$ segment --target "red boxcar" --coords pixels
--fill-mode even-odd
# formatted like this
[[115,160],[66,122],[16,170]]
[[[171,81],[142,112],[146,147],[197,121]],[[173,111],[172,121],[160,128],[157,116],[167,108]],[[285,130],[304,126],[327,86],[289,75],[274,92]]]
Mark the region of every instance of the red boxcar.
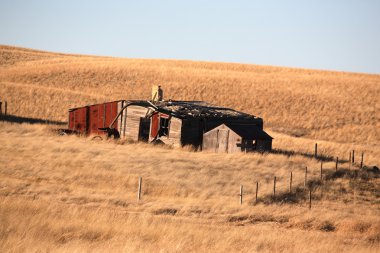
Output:
[[[100,104],[90,105],[82,107],[69,109],[69,122],[68,126],[69,130],[82,134],[89,135],[100,135],[107,134],[103,131],[99,130],[99,128],[104,128],[109,126],[116,117],[120,111],[124,104],[124,100],[119,100]],[[116,121],[113,126],[114,128],[118,129],[118,122]]]

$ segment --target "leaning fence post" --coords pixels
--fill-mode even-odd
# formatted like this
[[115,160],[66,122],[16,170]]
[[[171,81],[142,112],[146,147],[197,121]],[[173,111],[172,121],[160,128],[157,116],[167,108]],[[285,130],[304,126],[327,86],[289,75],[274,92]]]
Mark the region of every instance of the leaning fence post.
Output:
[[336,166],[335,167],[337,173],[338,170],[338,157],[336,157]]
[[274,180],[273,191],[273,199],[275,199],[276,195],[276,176],[274,176]]
[[293,192],[292,191],[292,170],[290,174],[289,188],[289,193]]
[[304,184],[305,189],[307,185],[307,167],[305,167],[305,173]]
[[142,200],[141,199],[141,195],[142,183],[142,177],[139,177],[138,186],[138,194],[137,198],[138,196],[138,201]]
[[311,209],[312,196],[312,192],[310,188],[309,193],[309,209]]
[[364,152],[362,152],[361,155],[361,159],[360,168],[362,169],[363,168],[364,156]]
[[243,201],[243,185],[240,185],[240,196],[239,194],[240,198],[240,205],[242,205]]
[[317,152],[318,146],[317,142],[316,144],[315,142],[315,150],[314,155],[317,160],[318,154],[318,150]]

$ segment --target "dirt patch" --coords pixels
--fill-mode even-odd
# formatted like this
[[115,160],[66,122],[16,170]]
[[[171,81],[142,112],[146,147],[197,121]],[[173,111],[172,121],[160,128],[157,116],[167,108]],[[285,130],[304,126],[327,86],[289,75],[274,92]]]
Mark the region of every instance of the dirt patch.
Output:
[[124,207],[128,207],[129,205],[126,201],[114,199],[115,200],[110,200],[108,201],[110,205],[111,204],[117,206]]
[[336,227],[332,222],[328,221],[324,221],[318,226],[319,230],[326,232],[334,232],[336,229]]
[[243,223],[248,224],[254,224],[259,223],[270,222],[282,224],[287,222],[289,221],[288,217],[283,216],[275,217],[277,216],[267,215],[253,215],[249,216],[231,216],[227,218],[227,222],[235,223],[239,223],[239,224]]
[[248,218],[248,216],[232,216],[227,218],[227,222],[234,222],[232,223],[238,222],[242,222],[247,220]]
[[173,216],[177,214],[178,210],[173,208],[161,208],[163,209],[158,209],[152,212],[156,215],[173,215]]

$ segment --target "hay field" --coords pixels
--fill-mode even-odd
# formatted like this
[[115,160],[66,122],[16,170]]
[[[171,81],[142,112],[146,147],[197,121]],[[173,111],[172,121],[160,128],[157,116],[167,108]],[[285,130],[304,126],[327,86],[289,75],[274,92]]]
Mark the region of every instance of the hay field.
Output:
[[[0,122],[0,252],[105,252],[305,252],[380,252],[380,177],[371,175],[352,176],[353,168],[348,171],[348,163],[338,164],[342,173],[334,174],[335,165],[334,161],[324,162],[324,185],[318,185],[320,162],[307,156],[317,141],[322,154],[348,158],[348,152],[353,149],[365,152],[365,165],[380,165],[380,121],[379,112],[380,76],[360,74],[296,69],[237,64],[182,61],[129,59],[51,53],[0,45],[0,98],[9,102],[8,112],[15,116],[62,121],[66,121],[68,108],[91,103],[120,99],[149,98],[152,84],[162,84],[165,98],[206,100],[219,105],[229,106],[263,117],[265,127],[274,138],[274,148],[286,151],[296,151],[295,155],[271,154],[236,154],[230,155],[194,152],[144,144],[109,141],[92,141],[88,138],[73,136],[57,136],[52,125]],[[312,209],[308,209],[307,194],[303,186],[305,165],[309,168],[308,180],[314,182]],[[139,175],[143,178],[142,200],[138,203],[136,196]],[[290,171],[293,175],[294,195],[287,196]],[[277,201],[272,200],[273,176],[277,177]],[[256,181],[259,181],[259,203],[254,202]],[[239,186],[244,185],[243,205],[239,204]]]
[[[295,188],[303,183],[303,169],[306,164],[309,168],[309,180],[319,179],[319,164],[315,160],[299,156],[248,154],[235,155],[209,154],[177,149],[172,149],[142,144],[125,144],[112,141],[91,141],[87,138],[72,136],[60,137],[49,131],[49,127],[38,125],[0,123],[0,158],[2,162],[0,166],[0,248],[2,252],[25,252],[44,251],[67,252],[77,251],[154,252],[356,252],[377,252],[380,245],[380,194],[380,178],[369,180],[339,178],[330,184],[326,184],[322,196],[319,188],[313,192],[315,199],[309,211],[307,201],[301,199],[298,203],[269,204],[264,202],[271,195],[273,175],[277,175],[277,195],[288,191],[289,172],[293,171]],[[142,201],[138,203],[136,196],[139,175],[143,178]],[[254,204],[255,181],[260,181],[259,204]],[[239,185],[244,184],[243,206],[239,204]],[[333,170],[334,164],[329,162],[325,167],[327,172]]]

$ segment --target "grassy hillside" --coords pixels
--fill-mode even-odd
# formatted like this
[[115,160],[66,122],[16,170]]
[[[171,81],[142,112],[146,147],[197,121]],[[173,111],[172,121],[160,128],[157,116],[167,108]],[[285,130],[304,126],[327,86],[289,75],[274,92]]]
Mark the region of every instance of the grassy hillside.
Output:
[[0,46],[0,98],[9,100],[9,113],[30,117],[66,121],[68,108],[98,102],[120,99],[150,99],[152,84],[163,85],[165,98],[192,100],[205,100],[215,104],[230,107],[263,117],[266,126],[278,132],[311,138],[360,144],[378,144],[380,140],[380,104],[378,98],[380,91],[380,75],[373,75],[286,68],[238,64],[166,60],[148,60],[72,55],[58,54],[4,46]]
[[[152,84],[161,84],[165,98],[192,100],[204,100],[216,104],[231,107],[263,117],[265,127],[274,138],[273,147],[282,152],[265,154],[217,154],[115,140],[93,141],[89,138],[74,136],[58,136],[54,130],[58,126],[36,124],[0,122],[0,252],[86,252],[90,251],[145,252],[378,252],[380,247],[380,172],[358,169],[358,162],[350,167],[347,162],[349,151],[356,149],[356,162],[363,151],[366,165],[380,165],[380,147],[380,75],[372,75],[237,64],[163,60],[148,60],[59,54],[0,45],[0,99],[8,101],[8,112],[16,116],[55,121],[67,121],[67,108],[117,99],[150,99]],[[310,157],[317,141],[321,155],[340,157],[339,171],[335,173],[335,162],[330,160],[323,162],[323,180],[320,182],[320,161]],[[136,201],[138,179],[143,177],[142,200]],[[240,184],[244,186],[243,206],[239,202]],[[308,189],[312,189],[312,209],[308,208]],[[259,202],[255,202],[256,182],[259,182]],[[293,176],[293,189],[289,194],[289,181],[291,171]],[[276,198],[272,197],[274,176],[276,176]],[[308,184],[304,187],[305,167],[308,167]]]
[[[0,225],[0,251],[21,252],[47,251],[64,252],[111,251],[120,252],[222,252],[376,252],[380,245],[380,222],[378,216],[380,209],[380,177],[367,180],[362,177],[338,176],[333,180],[328,177],[334,170],[334,163],[326,163],[324,174],[326,180],[323,185],[313,188],[313,201],[311,211],[303,194],[304,165],[309,167],[309,181],[319,182],[319,163],[313,159],[297,156],[288,157],[282,155],[240,154],[230,155],[201,153],[178,149],[171,149],[143,144],[126,144],[103,141],[98,142],[78,137],[57,136],[44,126],[13,125],[8,123],[0,123]],[[279,201],[283,201],[288,189],[290,171],[293,171],[293,191],[298,195],[286,202],[271,203],[273,176],[277,176],[277,193]],[[143,178],[142,200],[137,203],[136,194],[139,175]],[[242,183],[244,187],[243,206],[239,205],[239,188]],[[255,181],[259,182],[259,203],[255,204]]]

